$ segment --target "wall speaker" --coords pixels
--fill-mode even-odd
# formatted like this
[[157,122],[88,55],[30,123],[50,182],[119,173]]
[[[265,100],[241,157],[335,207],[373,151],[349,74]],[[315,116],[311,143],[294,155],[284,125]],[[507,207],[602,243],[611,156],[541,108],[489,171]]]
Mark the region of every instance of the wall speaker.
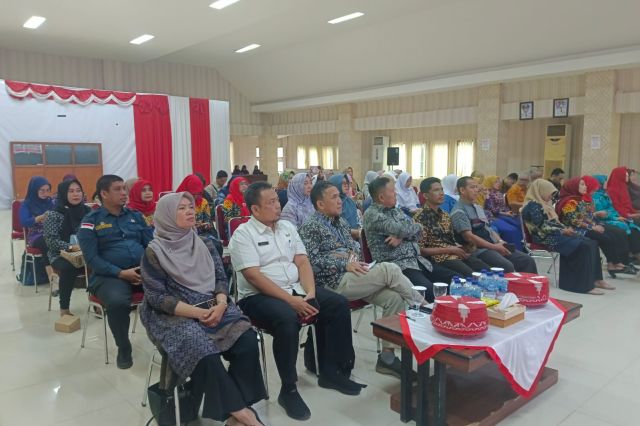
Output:
[[399,165],[399,148],[397,147],[390,147],[388,148],[387,149],[387,166],[395,166]]

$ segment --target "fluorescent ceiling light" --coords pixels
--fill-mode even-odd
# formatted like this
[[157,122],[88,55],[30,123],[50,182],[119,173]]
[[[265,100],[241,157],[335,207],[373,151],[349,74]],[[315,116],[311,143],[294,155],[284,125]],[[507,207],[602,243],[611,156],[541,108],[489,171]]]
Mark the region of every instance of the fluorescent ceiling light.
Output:
[[258,44],[253,43],[235,51],[235,53],[243,53],[248,51],[253,50],[261,46],[262,45]]
[[355,12],[350,14],[333,19],[328,21],[329,24],[335,24],[347,21],[353,19],[358,18],[364,15],[364,13],[360,12]]
[[231,5],[239,1],[240,0],[218,0],[209,5],[212,8],[217,9],[219,10]]
[[24,28],[33,29],[35,29],[42,25],[46,20],[46,18],[38,16],[31,16],[23,25]]
[[154,38],[154,35],[144,34],[130,41],[131,44],[139,45],[148,41]]

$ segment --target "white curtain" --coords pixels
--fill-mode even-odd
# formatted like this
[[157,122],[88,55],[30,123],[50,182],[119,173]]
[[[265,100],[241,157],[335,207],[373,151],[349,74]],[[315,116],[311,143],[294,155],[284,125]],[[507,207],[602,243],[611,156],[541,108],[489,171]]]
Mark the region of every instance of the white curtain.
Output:
[[306,148],[303,146],[298,146],[297,149],[297,168],[300,169],[306,169]]
[[410,173],[414,179],[424,177],[426,173],[425,166],[425,155],[426,147],[424,143],[417,143],[412,145],[412,154],[411,156],[412,160],[412,164]]
[[429,176],[441,178],[448,174],[448,141],[439,141],[437,142],[432,142],[431,145],[431,155],[430,153],[431,161]]
[[211,175],[214,177],[218,170],[225,170],[230,172],[232,169],[230,158],[230,136],[229,113],[229,103],[225,101],[210,100],[209,103],[211,132],[211,153],[212,157],[211,164]]
[[[86,106],[71,104],[62,104],[49,100],[40,101],[32,98],[17,100],[10,97],[6,90],[4,81],[0,79],[0,208],[9,208],[14,195],[12,180],[9,143],[13,141],[37,142],[98,143],[102,145],[103,170],[105,174],[116,174],[126,179],[137,175],[133,107],[127,106],[93,104]],[[93,192],[96,182],[83,182],[87,192]],[[58,183],[52,182],[54,186]]]
[[326,146],[322,147],[322,165],[324,169],[332,170],[334,167],[335,162],[334,161],[334,151],[333,153],[334,148],[330,146]]
[[169,105],[171,122],[172,140],[172,166],[173,184],[172,188],[175,190],[186,176],[192,173],[191,140],[189,98],[181,97],[169,96]]
[[459,177],[472,175],[471,174],[474,169],[474,141],[470,140],[462,140],[457,142],[456,149],[456,173]]

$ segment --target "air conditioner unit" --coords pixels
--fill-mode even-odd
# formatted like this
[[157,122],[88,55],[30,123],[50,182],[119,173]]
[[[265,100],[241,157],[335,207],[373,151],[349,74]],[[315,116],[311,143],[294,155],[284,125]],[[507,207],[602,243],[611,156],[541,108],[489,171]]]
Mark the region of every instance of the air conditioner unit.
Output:
[[376,136],[373,138],[372,161],[372,170],[377,171],[386,169],[387,157],[387,149],[389,146],[389,136]]
[[563,169],[566,175],[570,175],[570,167],[572,135],[571,129],[571,125],[566,124],[548,125],[546,131],[546,135],[544,143],[544,177],[548,179],[553,169],[558,168]]

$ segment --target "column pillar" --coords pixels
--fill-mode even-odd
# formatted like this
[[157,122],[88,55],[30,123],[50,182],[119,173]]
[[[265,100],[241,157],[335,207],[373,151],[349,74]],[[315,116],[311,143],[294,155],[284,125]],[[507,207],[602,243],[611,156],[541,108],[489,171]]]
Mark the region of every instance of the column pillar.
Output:
[[506,166],[506,153],[504,149],[500,150],[500,145],[504,140],[506,132],[506,126],[502,123],[500,118],[501,110],[501,85],[499,84],[484,86],[479,88],[479,96],[477,112],[477,136],[475,144],[475,150],[474,169],[482,172],[486,175],[506,173],[502,168]]
[[268,114],[262,114],[262,133],[259,139],[260,157],[260,168],[268,177],[269,182],[275,185],[278,181],[277,160],[277,155],[278,141],[277,136],[273,132],[271,124],[271,116]]
[[572,167],[572,174],[582,175],[598,173],[608,174],[610,170],[618,165],[619,159],[620,129],[620,114],[615,113],[616,73],[612,70],[587,73],[585,77],[584,120],[581,162],[581,170]]
[[364,174],[363,167],[363,145],[361,132],[354,130],[353,120],[355,112],[355,104],[344,104],[338,106],[338,121],[337,125],[338,139],[338,159],[337,168],[341,171],[350,166],[354,168],[354,178],[358,182],[362,182]]

